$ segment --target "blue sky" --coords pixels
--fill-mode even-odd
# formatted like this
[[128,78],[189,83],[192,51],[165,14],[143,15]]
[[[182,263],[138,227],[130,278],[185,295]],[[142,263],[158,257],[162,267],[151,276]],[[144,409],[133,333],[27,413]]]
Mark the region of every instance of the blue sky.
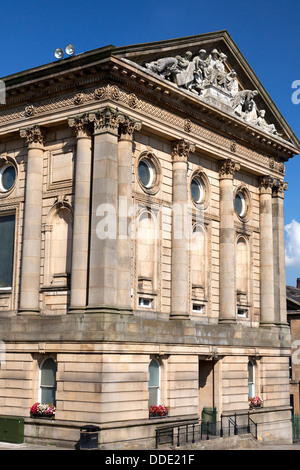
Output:
[[[68,43],[74,43],[77,54],[107,45],[122,46],[188,36],[226,29],[299,139],[300,137],[300,104],[293,104],[291,97],[293,92],[292,83],[296,80],[300,80],[300,0],[259,0],[228,1],[220,0],[206,1],[200,0],[153,0],[149,2],[138,0],[93,1],[69,0],[47,2],[11,0],[1,0],[0,8],[1,22],[0,78],[17,72],[54,61],[53,53],[55,48],[60,47],[64,48]],[[286,163],[286,180],[289,184],[288,190],[285,194],[285,211],[287,266],[287,284],[295,285],[297,277],[300,277],[300,211],[299,207],[300,193],[299,177],[300,173],[300,155]]]

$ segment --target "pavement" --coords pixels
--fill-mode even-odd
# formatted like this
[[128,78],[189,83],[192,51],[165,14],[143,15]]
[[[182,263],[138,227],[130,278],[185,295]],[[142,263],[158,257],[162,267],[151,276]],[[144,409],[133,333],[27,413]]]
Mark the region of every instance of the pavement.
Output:
[[[33,451],[54,451],[71,450],[75,450],[75,448],[66,448],[54,445],[42,445],[26,443],[18,444],[0,442],[0,450],[7,450],[11,451],[15,450],[24,451],[28,450]],[[237,449],[231,449],[229,448],[225,450],[262,450],[266,451],[269,450],[274,451],[278,451],[300,450],[300,440],[292,444],[283,444],[261,445],[259,448],[251,446]],[[188,448],[188,453],[193,452],[192,448]],[[176,448],[171,450],[176,454]],[[161,449],[162,453],[167,449]],[[200,449],[195,448],[194,450],[197,451]],[[184,448],[179,450],[184,451]],[[219,450],[217,449],[210,449],[213,450]],[[151,450],[148,451],[151,452]]]

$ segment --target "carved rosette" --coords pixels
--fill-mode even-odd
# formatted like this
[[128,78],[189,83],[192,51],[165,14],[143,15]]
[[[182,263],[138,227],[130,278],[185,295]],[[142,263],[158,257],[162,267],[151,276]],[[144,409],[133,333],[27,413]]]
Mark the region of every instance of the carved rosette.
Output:
[[237,145],[236,141],[232,140],[230,143],[230,148],[231,152],[236,153],[237,149]]
[[85,94],[81,92],[78,92],[75,96],[73,101],[75,105],[79,105],[84,103],[85,99]]
[[112,109],[112,108],[107,107],[102,110],[89,114],[89,121],[94,123],[94,128],[95,133],[104,132],[110,132],[115,134],[118,133],[118,129],[119,125],[125,121],[125,116],[122,114]]
[[138,105],[138,100],[135,94],[130,94],[128,98],[128,104],[131,108],[135,109]]
[[127,116],[124,116],[124,122],[120,123],[119,130],[119,138],[120,140],[125,139],[131,139],[135,130],[140,130],[142,126],[142,124],[140,121],[136,121]]
[[190,152],[194,152],[195,150],[195,145],[183,139],[174,142],[172,148],[172,156],[173,162],[175,162],[182,161],[187,162],[189,155]]
[[44,143],[46,134],[44,129],[37,125],[34,126],[29,128],[24,129],[20,129],[20,137],[25,139],[26,143],[28,146],[37,144],[42,146]]
[[184,122],[184,127],[183,125],[185,132],[190,133],[192,129],[192,125],[191,120],[187,119]]
[[35,107],[33,105],[29,105],[25,107],[24,113],[26,117],[30,117],[34,115],[35,113]]
[[101,87],[94,90],[94,95],[95,99],[100,100],[101,100],[107,97],[107,88],[105,87]]
[[230,159],[220,163],[219,169],[219,173],[220,179],[229,179],[227,178],[233,179],[234,173],[240,169],[240,164]]
[[110,95],[111,99],[118,101],[120,98],[120,89],[116,86],[112,86],[110,89]]
[[68,125],[73,128],[75,129],[75,133],[77,138],[84,137],[86,137],[90,135],[90,130],[89,115],[85,114],[80,116],[70,117],[68,120]]

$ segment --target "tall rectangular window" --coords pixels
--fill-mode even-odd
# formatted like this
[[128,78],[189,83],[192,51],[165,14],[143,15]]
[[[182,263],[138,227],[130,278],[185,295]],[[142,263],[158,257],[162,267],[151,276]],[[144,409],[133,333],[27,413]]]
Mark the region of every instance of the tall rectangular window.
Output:
[[0,290],[8,290],[12,288],[13,272],[14,248],[15,230],[15,214],[0,216]]

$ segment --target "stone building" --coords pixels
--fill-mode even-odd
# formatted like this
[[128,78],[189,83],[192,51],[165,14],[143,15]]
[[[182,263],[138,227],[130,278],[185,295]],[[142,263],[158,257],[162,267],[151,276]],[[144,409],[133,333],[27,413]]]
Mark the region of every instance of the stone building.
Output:
[[287,286],[286,290],[287,292],[287,319],[290,326],[291,336],[291,347],[290,370],[290,388],[291,404],[295,415],[300,415],[300,360],[299,356],[300,336],[300,278],[297,278],[296,287],[292,286]]
[[[163,404],[171,408],[163,422],[169,424],[198,419],[204,407],[216,407],[218,421],[221,415],[248,414],[248,396],[261,396],[264,408],[253,413],[260,441],[291,441],[289,389],[290,336],[286,315],[283,203],[285,161],[299,153],[300,143],[226,31],[178,39],[124,47],[108,46],[5,77],[6,103],[0,107],[0,239],[0,337],[3,351],[0,369],[0,414],[25,417],[25,439],[72,445],[78,440],[80,427],[88,423],[100,426],[100,448],[153,447],[156,426],[163,421],[149,418],[148,405]],[[55,402],[56,418],[48,421],[30,418],[29,410],[34,402]]]

